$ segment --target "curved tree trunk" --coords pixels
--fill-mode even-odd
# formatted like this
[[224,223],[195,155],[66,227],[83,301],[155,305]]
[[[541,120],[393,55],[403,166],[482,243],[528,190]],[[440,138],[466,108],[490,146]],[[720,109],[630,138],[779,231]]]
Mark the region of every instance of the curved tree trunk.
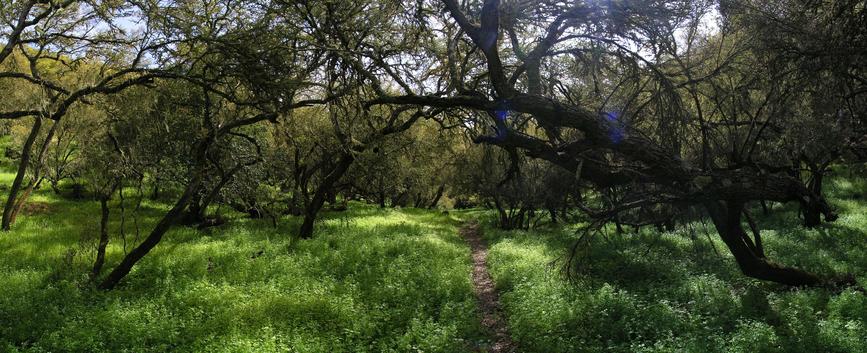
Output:
[[[49,130],[37,156],[32,178],[25,190],[20,196],[16,196],[17,200],[14,201],[11,213],[8,217],[8,228],[14,223],[17,216],[31,195],[34,189],[39,188],[41,183],[44,179],[41,173],[45,155],[60,123],[55,121]],[[25,174],[29,163],[32,146],[32,142],[30,146],[25,145],[26,150],[22,152],[22,162]],[[23,163],[25,154],[27,155],[27,163]],[[5,209],[4,210],[4,221],[7,220]],[[19,172],[22,170],[19,166]],[[10,191],[10,196],[13,194]]]
[[199,186],[202,177],[200,174],[193,177],[182,195],[173,206],[159,221],[145,240],[127,255],[98,286],[100,289],[109,290],[114,288],[119,282],[123,278],[130,272],[133,266],[159,243],[164,235],[182,216]]
[[354,160],[354,156],[349,152],[345,152],[341,156],[337,163],[331,171],[324,179],[315,192],[313,197],[310,202],[305,208],[303,223],[299,231],[299,237],[303,239],[308,239],[312,238],[314,229],[314,224],[317,216],[333,187],[348,170]]
[[51,180],[50,182],[50,186],[55,195],[61,195],[61,191],[59,187],[59,182],[55,180]]
[[32,152],[32,147],[41,129],[43,117],[36,117],[35,121],[30,133],[25,141],[22,151],[21,157],[15,179],[14,179],[6,201],[0,226],[2,230],[6,231],[11,230],[12,216],[18,194],[21,188],[30,160]]
[[201,186],[203,181],[205,172],[206,156],[208,149],[217,137],[210,135],[204,139],[198,142],[194,156],[195,164],[192,174],[181,196],[170,210],[162,217],[142,243],[137,246],[129,253],[124,258],[97,287],[104,290],[111,290],[130,272],[134,265],[146,255],[159,243],[166,232],[182,218],[184,212]]
[[[754,278],[797,286],[816,286],[826,284],[817,275],[775,264],[759,256],[756,244],[746,235],[741,224],[743,202],[758,200],[785,202],[794,201],[811,202],[830,222],[838,217],[822,197],[807,190],[798,177],[782,175],[755,165],[742,165],[730,169],[696,168],[686,163],[670,148],[627,126],[610,116],[573,102],[562,102],[554,97],[522,92],[505,69],[497,39],[500,29],[499,0],[486,0],[478,13],[478,21],[470,20],[456,0],[443,0],[444,7],[483,55],[495,101],[484,97],[476,98],[466,95],[457,95],[446,98],[414,95],[395,96],[376,99],[375,104],[422,105],[432,107],[461,107],[492,113],[505,111],[530,114],[539,126],[579,130],[583,138],[565,144],[511,131],[498,125],[495,135],[476,137],[473,142],[494,145],[507,149],[522,149],[529,157],[543,159],[560,166],[600,188],[622,185],[639,184],[650,185],[671,195],[661,202],[651,199],[645,202],[700,204],[706,207],[720,236],[731,251],[744,274]],[[597,158],[587,158],[592,154],[611,155],[637,165],[639,169],[615,168]],[[551,40],[541,40],[534,51],[548,52],[564,35],[555,28],[549,33]],[[528,65],[533,61],[526,57],[521,64]],[[616,210],[603,212],[607,216],[620,211]]]
[[15,202],[9,219],[10,228],[12,224],[14,224],[18,214],[23,209],[24,205],[29,198],[33,191],[37,186],[38,182],[34,180],[31,180],[26,187],[24,191],[20,195]]
[[108,198],[104,197],[100,197],[101,214],[99,243],[98,243],[96,259],[92,268],[91,277],[95,279],[100,273],[103,265],[104,264],[106,248],[109,241],[108,228],[109,213]]
[[756,246],[743,229],[741,222],[741,215],[743,211],[743,203],[729,201],[727,202],[708,202],[706,207],[720,236],[731,252],[744,275],[757,279],[770,281],[793,286],[807,286],[811,287],[824,285],[826,282],[816,275],[802,270],[783,266],[769,261],[759,253]]

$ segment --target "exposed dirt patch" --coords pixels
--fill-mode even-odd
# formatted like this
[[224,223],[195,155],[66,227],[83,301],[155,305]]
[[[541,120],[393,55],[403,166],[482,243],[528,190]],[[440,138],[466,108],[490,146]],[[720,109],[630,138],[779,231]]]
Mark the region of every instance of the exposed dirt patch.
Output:
[[460,233],[471,247],[473,263],[472,279],[483,326],[488,329],[491,335],[491,343],[489,347],[478,347],[479,351],[494,353],[508,353],[517,352],[517,346],[511,338],[506,321],[503,316],[498,294],[495,289],[494,283],[488,271],[486,262],[488,250],[482,236],[480,227],[477,221],[470,221],[460,229]]
[[31,201],[24,204],[21,210],[22,214],[30,216],[31,215],[49,213],[53,210],[53,206],[47,203],[43,202],[35,202]]

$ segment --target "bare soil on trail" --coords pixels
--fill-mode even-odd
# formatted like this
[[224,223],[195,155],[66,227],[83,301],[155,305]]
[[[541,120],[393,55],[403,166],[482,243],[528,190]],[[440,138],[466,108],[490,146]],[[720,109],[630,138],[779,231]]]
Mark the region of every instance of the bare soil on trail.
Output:
[[460,234],[470,246],[472,254],[473,266],[472,279],[483,326],[490,332],[490,345],[486,347],[478,347],[478,351],[493,353],[509,353],[518,352],[517,346],[511,338],[505,318],[503,317],[498,294],[491,276],[487,268],[487,259],[488,249],[482,237],[481,229],[477,221],[469,221],[460,230]]

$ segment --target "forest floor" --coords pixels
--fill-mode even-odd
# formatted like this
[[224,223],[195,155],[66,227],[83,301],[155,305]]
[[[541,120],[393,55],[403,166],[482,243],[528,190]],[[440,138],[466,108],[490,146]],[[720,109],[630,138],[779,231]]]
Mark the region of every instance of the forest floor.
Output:
[[463,225],[459,231],[470,246],[473,263],[472,277],[474,290],[479,308],[482,325],[492,334],[489,353],[507,353],[516,352],[517,348],[510,335],[506,321],[504,317],[497,292],[492,278],[487,267],[487,259],[488,249],[481,234],[482,230],[477,220],[472,220]]
[[[353,202],[348,211],[323,213],[314,239],[296,242],[289,237],[301,224],[297,217],[282,217],[275,228],[269,220],[253,220],[225,209],[216,209],[230,222],[204,230],[181,226],[173,228],[155,250],[142,260],[114,292],[95,291],[86,275],[92,263],[99,223],[99,203],[91,199],[76,200],[41,189],[30,200],[36,206],[20,216],[12,231],[0,234],[0,352],[477,352],[496,349],[499,331],[481,323],[497,313],[496,299],[478,301],[474,276],[482,259],[491,278],[482,278],[482,292],[497,293],[500,310],[491,327],[506,328],[519,352],[867,352],[867,296],[850,290],[838,294],[820,289],[797,290],[744,277],[709,225],[699,222],[680,225],[676,231],[660,233],[650,228],[622,234],[611,232],[594,240],[589,257],[572,282],[563,277],[563,256],[577,236],[576,226],[544,225],[529,231],[501,231],[491,226],[496,215],[484,210],[438,211],[414,209],[385,209]],[[827,182],[826,192],[842,216],[836,221],[808,231],[799,226],[795,206],[774,204],[768,216],[753,208],[770,259],[821,274],[853,273],[862,285],[867,284],[867,179],[839,174]],[[137,190],[128,189],[123,214],[117,201],[112,203],[107,270],[138,242],[170,206],[170,200],[148,200],[136,207]],[[11,182],[12,174],[0,172],[0,184]]]

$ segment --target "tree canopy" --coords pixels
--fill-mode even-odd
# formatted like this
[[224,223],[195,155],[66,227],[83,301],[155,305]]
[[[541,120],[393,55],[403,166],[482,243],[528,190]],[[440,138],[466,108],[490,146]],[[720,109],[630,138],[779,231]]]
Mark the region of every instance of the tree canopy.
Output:
[[[301,226],[286,237],[314,238],[316,217],[323,208],[345,209],[347,200],[361,200],[385,207],[485,207],[497,210],[500,228],[533,228],[546,213],[552,222],[581,223],[587,235],[613,224],[619,232],[625,226],[671,228],[696,218],[709,218],[745,276],[796,286],[846,286],[856,284],[846,273],[828,278],[774,262],[767,257],[749,206],[777,202],[798,204],[807,228],[839,218],[822,192],[822,181],[832,165],[864,163],[867,156],[867,17],[863,1],[605,1],[491,0],[347,1],[239,0],[173,1],[8,0],[0,4],[0,90],[6,93],[0,105],[4,131],[13,137],[17,171],[4,208],[2,227],[8,231],[33,191],[47,181],[58,194],[69,184],[77,196],[91,195],[103,203],[99,251],[91,276],[101,289],[112,289],[177,225],[212,226],[220,224],[222,207],[277,221],[283,213],[305,217]],[[134,187],[138,206],[145,197],[172,201],[162,219],[120,259],[105,258],[109,200],[130,198],[128,189]],[[570,258],[579,256],[580,240]],[[113,269],[103,275],[103,263]]]

